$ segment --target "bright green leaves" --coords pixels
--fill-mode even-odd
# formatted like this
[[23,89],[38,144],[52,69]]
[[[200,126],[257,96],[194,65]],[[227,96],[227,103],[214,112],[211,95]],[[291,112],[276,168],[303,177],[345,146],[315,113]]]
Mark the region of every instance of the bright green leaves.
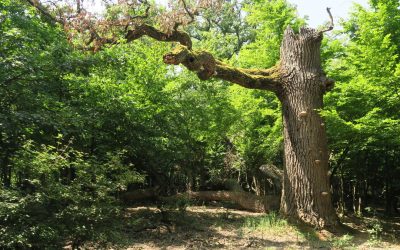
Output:
[[[400,80],[398,72],[400,59],[399,54],[399,25],[400,3],[396,1],[379,1],[372,1],[372,9],[365,9],[357,4],[349,21],[343,23],[344,30],[339,40],[332,40],[325,43],[327,49],[324,53],[324,57],[332,57],[325,63],[327,73],[337,81],[332,92],[328,93],[325,98],[326,107],[322,114],[326,118],[332,156],[332,167],[341,169],[342,178],[354,179],[374,183],[379,176],[386,176],[389,172],[392,179],[399,175],[399,170],[392,160],[399,157],[397,152],[400,145],[400,118],[398,110],[400,103],[399,92]],[[391,185],[389,180],[385,185]]]
[[244,8],[244,11],[248,12],[247,21],[251,24],[260,29],[261,33],[270,33],[278,36],[282,35],[284,31],[288,25],[295,29],[300,27],[305,21],[297,18],[295,7],[289,3],[285,0],[278,0],[266,1],[262,0],[260,1],[254,1],[254,3],[251,3]]
[[235,85],[230,87],[230,95],[231,102],[235,108],[239,111],[237,119],[231,130],[231,135],[232,141],[236,146],[239,154],[242,158],[242,168],[253,171],[263,164],[273,162],[275,165],[281,163],[282,143],[282,121],[280,118],[280,108],[279,101],[270,93],[263,91],[248,90]]
[[[240,112],[239,121],[235,123],[231,133],[240,154],[243,159],[242,167],[252,172],[256,171],[260,165],[267,163],[273,163],[277,165],[281,165],[282,151],[282,125],[280,107],[279,102],[273,94],[264,92],[250,90],[246,90],[236,86],[232,86],[230,95],[233,104]],[[284,31],[288,25],[296,30],[306,22],[302,19],[297,17],[295,7],[283,0],[274,0],[272,1],[251,1],[246,4],[244,10],[247,13],[245,19],[255,31],[255,39],[243,47],[236,58],[233,58],[234,63],[243,67],[252,68],[269,68],[273,66],[278,62],[280,55],[279,50]]]
[[243,9],[249,14],[245,18],[253,27],[256,31],[256,37],[255,41],[245,46],[240,52],[238,60],[243,67],[262,68],[268,68],[274,66],[279,59],[279,50],[284,31],[289,24],[295,31],[301,26],[305,25],[305,21],[302,19],[297,17],[295,7],[291,5],[285,0],[280,0],[266,1],[265,0],[252,2]]
[[253,40],[254,33],[252,29],[244,19],[243,4],[241,1],[233,0],[235,1],[228,1],[224,2],[222,8],[216,13],[214,9],[205,10],[203,16],[199,21],[196,26],[189,30],[190,35],[198,41],[196,45],[212,53],[214,57],[222,60],[231,58],[240,51],[243,45]]

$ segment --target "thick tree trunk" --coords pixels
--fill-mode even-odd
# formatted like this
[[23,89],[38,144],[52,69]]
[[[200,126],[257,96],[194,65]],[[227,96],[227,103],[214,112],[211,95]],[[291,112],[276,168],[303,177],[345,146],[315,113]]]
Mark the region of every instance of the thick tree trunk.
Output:
[[283,188],[280,212],[290,217],[294,217],[320,228],[338,225],[338,220],[331,199],[328,166],[328,154],[327,141],[324,122],[318,112],[323,106],[323,97],[329,82],[322,71],[320,59],[320,46],[322,38],[322,33],[308,28],[302,28],[299,34],[295,34],[292,29],[288,28],[285,33],[281,48],[282,89],[278,95],[282,103],[284,131],[285,166],[283,180]]

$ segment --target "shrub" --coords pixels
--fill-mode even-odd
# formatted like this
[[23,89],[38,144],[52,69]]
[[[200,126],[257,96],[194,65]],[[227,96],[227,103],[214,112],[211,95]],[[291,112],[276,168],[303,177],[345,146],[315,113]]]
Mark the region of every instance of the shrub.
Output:
[[0,248],[15,249],[22,248],[45,249],[58,249],[70,242],[75,248],[87,241],[106,240],[107,235],[104,231],[111,231],[117,219],[121,217],[119,203],[115,195],[130,183],[143,181],[143,177],[134,171],[133,167],[122,164],[121,153],[107,156],[107,160],[101,162],[67,146],[54,147],[50,146],[42,146],[37,150],[32,143],[28,142],[15,156],[13,160],[14,177],[12,188],[0,191]]

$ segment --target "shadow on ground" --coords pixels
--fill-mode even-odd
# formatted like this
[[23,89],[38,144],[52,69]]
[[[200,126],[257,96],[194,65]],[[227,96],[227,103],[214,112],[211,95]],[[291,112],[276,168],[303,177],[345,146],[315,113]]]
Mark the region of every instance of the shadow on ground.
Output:
[[285,225],[278,228],[273,225],[269,228],[264,226],[261,231],[256,228],[252,228],[247,225],[249,218],[255,218],[254,222],[266,215],[237,210],[218,207],[189,207],[185,212],[175,211],[164,211],[154,208],[142,208],[129,209],[127,219],[129,222],[125,232],[125,242],[119,242],[118,248],[139,249],[265,249],[263,248],[292,249],[304,248],[313,249],[329,249],[327,242],[320,241],[317,237],[313,237],[297,232],[291,225]]
[[115,242],[110,242],[93,246],[96,249],[102,248],[123,249],[349,249],[400,249],[400,245],[369,245],[369,234],[351,226],[355,236],[347,237],[333,236],[337,239],[332,241],[332,235],[326,232],[318,232],[309,227],[299,224],[289,224],[278,217],[268,217],[268,215],[214,206],[192,206],[183,211],[159,209],[155,207],[139,207],[127,209],[123,228]]

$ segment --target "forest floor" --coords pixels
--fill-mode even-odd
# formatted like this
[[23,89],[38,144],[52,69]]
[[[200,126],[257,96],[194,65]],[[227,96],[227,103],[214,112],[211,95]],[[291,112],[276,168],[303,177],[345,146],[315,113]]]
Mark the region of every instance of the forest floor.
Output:
[[273,214],[262,214],[215,206],[191,206],[182,211],[174,210],[163,211],[155,207],[136,207],[127,209],[127,218],[129,222],[124,232],[124,239],[117,244],[103,244],[101,248],[114,249],[146,250],[151,249],[400,249],[400,218],[396,218],[389,221],[366,218],[347,217],[343,219],[344,224],[350,227],[354,232],[340,236],[335,236],[327,232],[314,230],[306,227],[293,225]]

